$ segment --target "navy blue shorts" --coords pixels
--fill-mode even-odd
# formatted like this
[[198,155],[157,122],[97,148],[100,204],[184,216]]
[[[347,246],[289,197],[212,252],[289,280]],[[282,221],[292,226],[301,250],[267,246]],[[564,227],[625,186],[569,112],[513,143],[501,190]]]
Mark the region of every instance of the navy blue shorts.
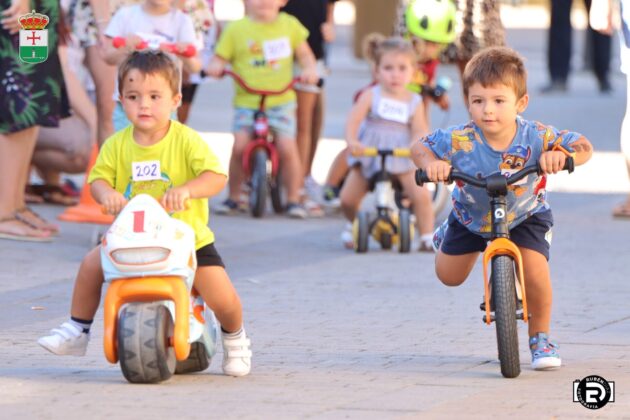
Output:
[[[544,255],[547,260],[549,260],[549,255],[551,236],[551,229],[553,225],[553,217],[550,209],[533,215],[525,220],[510,231],[510,239],[518,246],[536,251]],[[470,231],[457,220],[451,211],[448,220],[448,228],[442,241],[440,250],[445,254],[452,255],[461,255],[476,252],[483,252],[487,245],[487,239]]]
[[219,266],[225,268],[225,266],[213,243],[211,243],[202,247],[196,251],[197,263],[198,266]]

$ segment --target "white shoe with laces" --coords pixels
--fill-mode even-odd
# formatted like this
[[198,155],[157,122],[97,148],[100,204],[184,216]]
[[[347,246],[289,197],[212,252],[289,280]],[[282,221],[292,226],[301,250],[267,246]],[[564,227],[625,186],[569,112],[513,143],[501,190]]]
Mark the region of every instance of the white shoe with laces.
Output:
[[224,374],[237,377],[244,376],[250,373],[251,367],[251,361],[252,353],[250,348],[251,346],[251,342],[247,337],[243,328],[239,335],[233,336],[230,334],[222,333],[222,340],[224,355],[222,367]]
[[343,244],[343,246],[347,249],[354,249],[354,242],[353,227],[352,223],[346,223],[341,233],[341,240]]
[[90,336],[88,332],[87,334],[77,327],[68,322],[64,322],[60,327],[51,330],[50,335],[42,337],[38,339],[38,344],[47,350],[57,355],[61,355],[84,356],[86,352]]

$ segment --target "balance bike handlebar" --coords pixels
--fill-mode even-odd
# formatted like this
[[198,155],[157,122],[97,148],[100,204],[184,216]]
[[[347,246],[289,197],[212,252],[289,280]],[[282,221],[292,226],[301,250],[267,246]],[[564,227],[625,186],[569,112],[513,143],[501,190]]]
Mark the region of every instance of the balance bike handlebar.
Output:
[[[184,51],[179,51],[177,45],[173,43],[162,43],[158,45],[160,49],[164,49],[173,54],[178,55],[185,57],[192,57],[196,55],[197,51],[194,45],[189,44]],[[120,48],[124,47],[126,43],[126,39],[123,37],[115,37],[112,41],[114,48]],[[149,42],[143,41],[136,45],[136,50],[143,50],[149,48]]]
[[[487,178],[478,178],[468,175],[452,168],[448,178],[445,182],[449,184],[456,180],[459,180],[476,187],[487,189],[488,185]],[[535,163],[537,164],[524,168],[518,172],[507,178],[507,185],[511,185],[519,181],[532,173],[542,174],[539,161]],[[433,182],[428,177],[425,171],[419,168],[416,172],[415,177],[417,185],[422,186],[427,182]],[[571,173],[574,171],[574,166],[575,166],[573,157],[567,156],[563,169]]]

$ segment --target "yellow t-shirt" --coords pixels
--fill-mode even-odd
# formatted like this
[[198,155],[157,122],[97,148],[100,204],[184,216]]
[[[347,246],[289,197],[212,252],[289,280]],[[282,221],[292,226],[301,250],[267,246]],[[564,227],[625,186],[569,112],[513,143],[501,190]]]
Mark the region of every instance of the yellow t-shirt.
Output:
[[[307,40],[308,31],[296,18],[285,13],[281,12],[275,21],[270,23],[255,22],[247,17],[229,24],[222,34],[215,50],[215,54],[231,63],[233,71],[240,75],[251,87],[263,90],[280,90],[290,83],[293,77],[293,65],[295,48]],[[236,92],[234,100],[235,107],[254,109],[258,109],[260,97],[247,92],[235,83]],[[295,101],[295,93],[291,90],[281,95],[266,97],[266,107],[274,107]]]
[[[179,186],[207,171],[211,171],[219,174],[226,175],[217,157],[202,138],[192,129],[176,121],[171,121],[168,132],[162,140],[152,146],[141,146],[134,141],[132,124],[114,134],[103,144],[96,162],[89,175],[88,184],[100,179],[105,181],[128,199],[142,193],[148,194],[157,199],[161,198],[168,188]],[[189,209],[174,213],[173,217],[185,222],[195,230],[196,250],[214,242],[214,235],[208,226],[208,199],[189,199]]]

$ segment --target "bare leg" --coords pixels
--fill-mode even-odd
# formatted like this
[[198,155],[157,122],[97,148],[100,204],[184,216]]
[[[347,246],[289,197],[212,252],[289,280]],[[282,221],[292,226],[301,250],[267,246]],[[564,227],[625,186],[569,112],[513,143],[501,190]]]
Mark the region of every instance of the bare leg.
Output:
[[102,287],[104,280],[101,264],[100,251],[100,245],[90,251],[84,258],[79,269],[75,282],[73,293],[71,311],[71,316],[77,318],[85,320],[93,320],[100,303]]
[[415,182],[414,172],[409,172],[404,174],[398,175],[398,179],[402,185],[403,191],[411,200],[418,225],[418,230],[421,235],[433,233],[434,223],[434,216],[430,194],[430,193],[426,186],[419,189]]
[[305,170],[307,177],[312,171],[312,167],[317,148],[320,138],[323,124],[324,110],[324,91],[322,90],[317,96],[317,98],[313,112],[313,117],[311,135],[311,145],[309,158]]
[[348,156],[348,150],[349,149],[345,148],[336,156],[332,163],[327,176],[326,181],[326,185],[338,187],[346,177],[350,168],[349,167],[347,162]]
[[216,316],[223,329],[228,332],[236,332],[242,327],[242,308],[240,300],[224,268],[219,266],[203,266],[198,267],[194,282],[194,286],[206,303]]
[[86,53],[85,62],[94,81],[96,90],[97,128],[97,139],[99,147],[114,131],[113,122],[112,118],[115,103],[113,99],[113,94],[115,89],[116,67],[109,65],[102,59],[97,46],[91,46],[86,49]]
[[191,106],[191,102],[182,102],[180,106],[177,109],[177,115],[178,121],[184,124],[186,123],[188,119]]
[[368,182],[362,174],[360,168],[352,168],[340,193],[341,206],[344,216],[351,222],[354,220],[359,209],[363,198],[368,190]]
[[296,90],[297,96],[297,146],[300,162],[303,169],[303,177],[306,177],[310,172],[308,170],[312,144],[313,115],[318,95],[315,93]]
[[61,150],[49,149],[37,150],[33,153],[32,163],[45,178],[49,178],[45,175],[52,172],[57,173],[61,172],[73,174],[85,172],[88,164],[90,155],[89,150],[85,150],[86,153],[76,154],[69,154]]
[[448,286],[459,286],[466,280],[472,270],[477,259],[480,253],[476,252],[460,255],[452,255],[444,254],[441,250],[437,252],[435,266],[437,276],[442,283]]
[[522,255],[524,267],[526,291],[526,297],[528,306],[528,310],[532,315],[528,324],[529,337],[533,336],[540,331],[548,334],[550,325],[552,302],[552,290],[550,274],[548,263],[545,257],[538,252],[530,249],[519,247]]
[[2,175],[0,179],[0,219],[7,219],[0,222],[0,231],[13,235],[37,237],[47,237],[51,234],[41,229],[33,228],[18,220],[12,219],[17,209],[24,207],[24,192],[26,185],[27,175],[39,127],[32,127],[15,133],[7,134],[0,134],[0,168],[2,168]]
[[241,131],[234,133],[234,142],[230,159],[229,168],[229,179],[228,183],[229,187],[229,198],[235,202],[239,201],[241,189],[241,185],[244,180],[244,169],[242,163],[243,153],[247,145],[251,139],[251,137],[249,133],[245,131]]
[[283,172],[282,180],[287,191],[287,201],[291,203],[300,203],[300,190],[303,185],[303,176],[302,165],[299,157],[297,145],[295,139],[284,137],[280,137],[276,142],[282,164]]

